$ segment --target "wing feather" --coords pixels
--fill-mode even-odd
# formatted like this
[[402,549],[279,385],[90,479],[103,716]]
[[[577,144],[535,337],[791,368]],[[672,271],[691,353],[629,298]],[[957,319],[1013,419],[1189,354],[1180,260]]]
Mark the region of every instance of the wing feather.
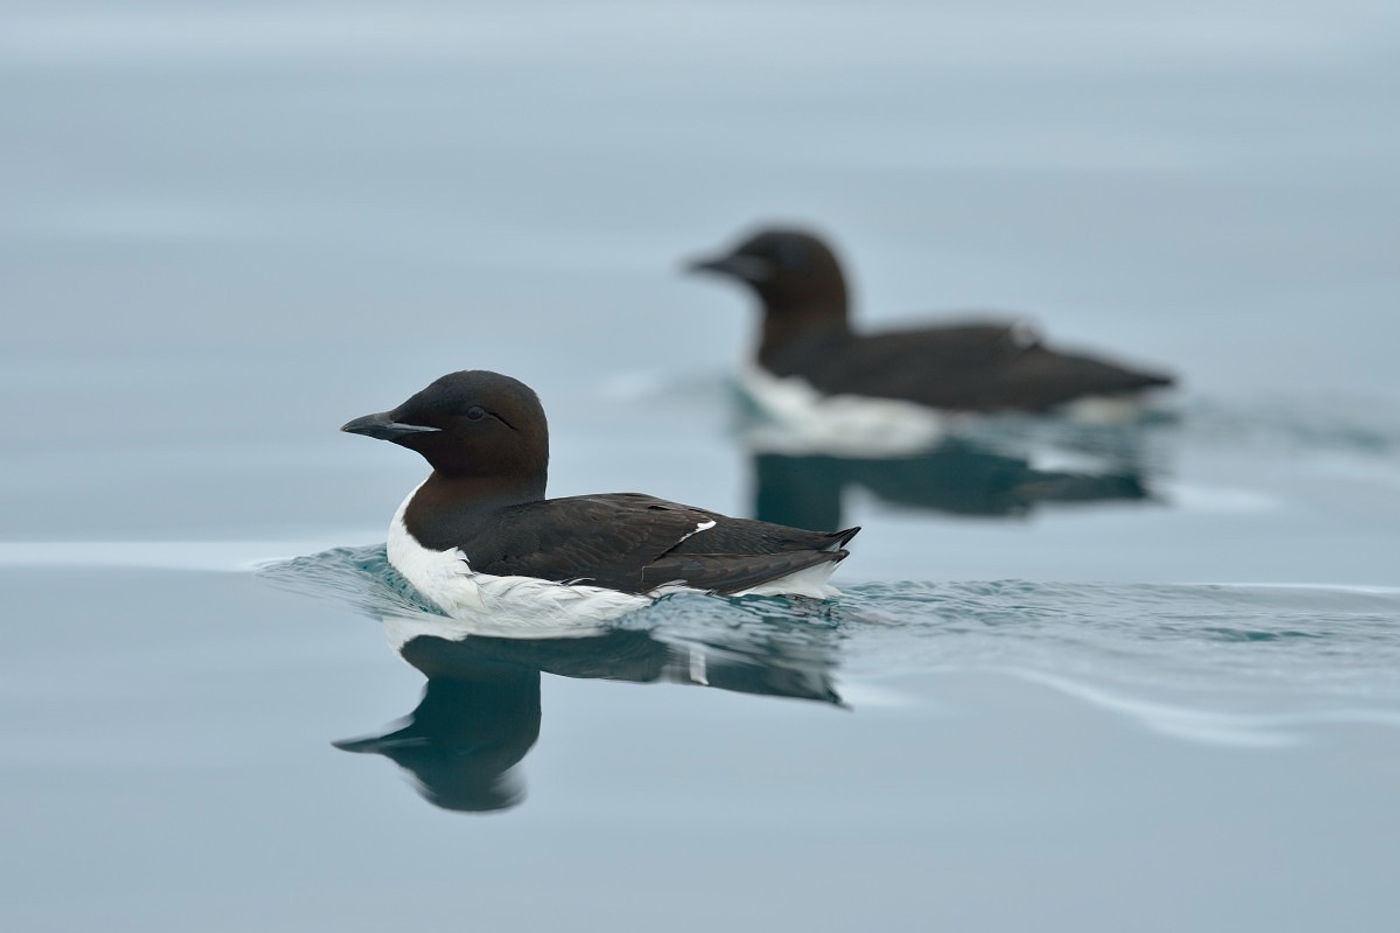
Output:
[[826,394],[857,394],[903,399],[944,409],[993,411],[1009,409],[1043,411],[1084,396],[1125,394],[1172,383],[1170,376],[1135,370],[1088,356],[1060,352],[1047,347],[1022,325],[984,324],[951,326],[855,337],[841,345],[805,355],[808,365],[792,371],[809,379]]
[[633,493],[549,499],[506,508],[461,546],[474,570],[496,575],[518,575],[571,583],[585,583],[633,593],[646,593],[663,584],[680,581],[692,587],[719,592],[736,592],[823,562],[840,561],[847,553],[840,549],[859,529],[830,533],[814,532],[757,521],[730,518],[710,511]]

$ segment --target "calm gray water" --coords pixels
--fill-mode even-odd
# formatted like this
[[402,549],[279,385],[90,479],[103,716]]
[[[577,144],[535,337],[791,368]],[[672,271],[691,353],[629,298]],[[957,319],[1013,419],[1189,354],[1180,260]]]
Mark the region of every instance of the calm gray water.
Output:
[[[1400,908],[1400,416],[1397,410],[1400,15],[1387,3],[885,3],[858,4],[214,3],[9,3],[0,10],[0,279],[4,284],[0,593],[7,649],[0,656],[0,926],[17,930],[367,930],[394,927],[1093,930],[1388,930]],[[443,371],[494,367],[536,386],[552,418],[554,494],[635,489],[741,514],[863,525],[833,604],[675,597],[586,639],[451,641],[382,562],[384,524],[423,466],[404,450],[335,433],[347,418],[393,405]],[[1024,311],[1058,339],[1175,367],[1186,381],[1172,421],[1097,433],[1005,419],[912,460],[797,458],[748,451],[727,377],[754,325],[743,295],[678,276],[678,264],[763,218],[813,222],[833,234],[852,267],[862,320],[877,324],[948,308]]]

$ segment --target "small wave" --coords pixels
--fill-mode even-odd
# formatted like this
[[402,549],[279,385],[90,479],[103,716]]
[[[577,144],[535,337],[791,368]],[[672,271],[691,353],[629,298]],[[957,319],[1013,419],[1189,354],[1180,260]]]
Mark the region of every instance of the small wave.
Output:
[[[1157,731],[1194,740],[1264,746],[1295,741],[1300,730],[1333,723],[1400,725],[1400,587],[1315,584],[1076,584],[1002,580],[947,583],[909,581],[848,586],[839,599],[825,601],[776,597],[727,598],[678,593],[614,621],[612,630],[635,629],[682,641],[728,645],[798,657],[819,647],[824,657],[834,652],[849,696],[898,697],[891,681],[907,675],[996,672],[1037,683],[1128,716]],[[444,637],[511,634],[451,625],[389,566],[382,546],[335,549],[263,567],[259,574],[281,587],[342,600],[375,619],[402,618]]]
[[1400,452],[1400,421],[1394,417],[1395,399],[1303,397],[1296,398],[1278,397],[1258,400],[1196,399],[1184,409],[1185,434],[1193,441],[1223,448],[1247,448],[1318,452],[1331,451],[1372,456],[1392,456]]
[[267,562],[258,568],[258,576],[281,588],[310,595],[336,598],[372,616],[398,612],[424,612],[440,614],[436,607],[417,592],[412,586],[388,561],[385,546],[381,545],[339,547],[282,561]]
[[1279,714],[1255,714],[1228,712],[1184,704],[1148,701],[1041,671],[1011,671],[1014,675],[1109,711],[1135,719],[1148,728],[1163,734],[1204,743],[1254,747],[1273,747],[1297,744],[1302,740],[1301,730],[1312,726],[1332,724],[1370,724],[1400,727],[1400,710],[1348,708]]

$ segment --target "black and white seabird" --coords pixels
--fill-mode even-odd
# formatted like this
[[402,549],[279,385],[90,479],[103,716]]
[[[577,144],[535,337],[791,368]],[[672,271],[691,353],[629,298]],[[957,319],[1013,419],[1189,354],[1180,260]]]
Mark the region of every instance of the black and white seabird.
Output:
[[729,595],[791,594],[825,597],[833,592],[825,582],[859,528],[820,533],[724,515],[632,492],[547,499],[548,430],[545,414],[536,394],[520,381],[491,371],[473,370],[443,376],[393,410],[356,418],[341,430],[390,441],[420,453],[434,470],[403,502],[391,522],[386,550],[391,564],[425,596],[448,613],[505,615],[522,621],[557,622],[563,613],[605,618],[635,608],[672,589],[683,588]]
[[1092,357],[1051,350],[1025,322],[980,321],[864,335],[852,330],[846,281],[837,258],[823,240],[809,232],[792,229],[768,229],[753,235],[728,254],[691,263],[688,270],[723,274],[749,285],[760,299],[764,315],[756,368],[746,373],[746,386],[761,404],[773,398],[776,415],[821,401],[866,399],[915,405],[946,412],[1054,412],[1088,399],[1132,400],[1146,390],[1173,384],[1169,375],[1131,369]]

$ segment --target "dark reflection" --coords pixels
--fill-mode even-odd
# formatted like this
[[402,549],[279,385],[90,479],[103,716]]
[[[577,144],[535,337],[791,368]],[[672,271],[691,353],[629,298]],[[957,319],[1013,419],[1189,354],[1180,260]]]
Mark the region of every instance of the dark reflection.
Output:
[[[393,730],[379,736],[336,742],[336,746],[347,751],[383,754],[414,775],[421,794],[434,805],[455,811],[488,811],[509,808],[524,799],[524,783],[517,767],[539,736],[541,721],[540,674],[646,683],[665,682],[699,685],[739,692],[841,704],[831,679],[834,663],[834,631],[823,628],[794,629],[780,626],[756,632],[737,630],[718,641],[711,632],[702,640],[671,638],[634,630],[616,630],[585,637],[523,640],[490,636],[442,637],[420,633],[399,647],[400,655],[429,678],[420,704]],[[431,617],[417,616],[417,625],[432,624]]]
[[1083,503],[1148,500],[1152,497],[1141,472],[1127,465],[1106,466],[1102,473],[1034,469],[1027,458],[989,450],[963,439],[953,439],[914,455],[886,458],[754,453],[754,515],[763,520],[817,529],[842,527],[842,496],[848,488],[861,488],[889,504],[962,515],[1022,516],[1044,503]]
[[537,740],[541,716],[539,671],[501,668],[477,680],[454,677],[430,678],[420,703],[398,729],[383,735],[333,743],[345,751],[382,754],[413,774],[422,795],[431,802],[448,810],[487,811],[511,807],[523,797],[523,784],[512,771]]

